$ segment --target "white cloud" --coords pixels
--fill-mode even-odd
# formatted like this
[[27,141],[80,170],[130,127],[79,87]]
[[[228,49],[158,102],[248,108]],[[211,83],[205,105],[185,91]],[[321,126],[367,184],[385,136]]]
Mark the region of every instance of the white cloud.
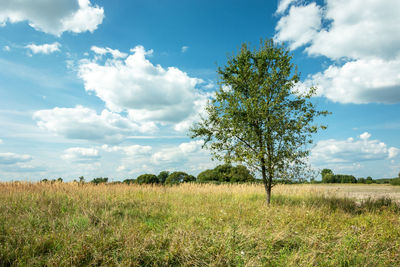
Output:
[[381,103],[396,103],[400,102],[400,59],[387,61],[381,59],[364,59],[348,62],[341,66],[332,65],[322,72],[317,73],[307,78],[302,85],[306,87],[314,86],[318,87],[317,94],[326,97],[332,101],[344,103],[355,103],[360,104],[376,102]]
[[[103,100],[108,108],[115,112],[127,111],[131,119],[137,122],[152,122],[177,124],[189,119],[198,113],[197,109],[200,102],[204,102],[207,97],[199,92],[195,87],[204,82],[200,79],[192,78],[177,68],[171,67],[165,69],[159,65],[154,65],[146,58],[153,50],[147,51],[140,45],[131,50],[132,54],[123,60],[115,58],[108,58],[104,64],[99,63],[97,58],[90,60],[81,60],[79,68],[79,76],[84,82],[86,91],[93,91],[99,98]],[[104,49],[98,52],[104,52]],[[183,128],[179,126],[176,128]]]
[[285,12],[290,5],[291,4],[297,0],[280,0],[278,5],[276,13],[279,14],[281,14]]
[[80,106],[76,106],[75,108],[59,108],[57,107],[53,109],[36,111],[33,116],[38,122],[37,123],[40,128],[45,129],[56,134],[72,139],[94,140],[108,143],[109,142],[119,142],[123,140],[128,136],[136,132],[141,132],[145,133],[154,132],[156,128],[153,123],[147,123],[137,124],[119,114],[104,110],[98,115],[95,110]]
[[109,152],[121,151],[125,153],[126,155],[130,157],[145,156],[150,155],[151,151],[152,151],[152,147],[150,146],[133,145],[127,146],[113,146],[103,145],[101,148],[106,151]]
[[314,38],[321,26],[321,16],[322,12],[319,6],[314,3],[304,6],[291,6],[289,11],[289,15],[281,18],[278,23],[275,29],[277,33],[274,38],[279,41],[290,41],[290,49],[295,49],[310,42]]
[[45,54],[55,53],[54,52],[60,51],[60,43],[56,42],[55,42],[51,44],[35,45],[37,44],[30,44],[26,46],[25,47],[25,48],[30,49],[32,53],[36,54],[40,53]]
[[[400,2],[396,0],[381,1],[367,0],[327,0],[322,8],[312,2],[305,6],[292,5],[288,14],[282,17],[276,27],[275,39],[279,41],[288,41],[293,49],[309,44],[304,50],[311,56],[325,56],[337,62],[322,71],[307,78],[305,85],[316,85],[318,89],[318,94],[334,101],[344,103],[369,103],[373,102],[386,103],[400,103],[400,34],[400,17],[397,13],[400,9]],[[323,22],[323,26],[317,23],[318,13]],[[306,15],[306,9],[313,15]],[[294,12],[301,10],[304,12]]]
[[0,144],[3,144],[3,140],[1,138],[0,140]]
[[16,1],[6,0],[4,1],[0,1],[0,25],[4,26],[8,23],[15,23],[24,21],[28,21],[30,26],[39,31],[59,36],[64,32],[68,32],[79,33],[87,31],[92,32],[97,29],[98,25],[102,23],[104,16],[104,12],[103,8],[96,5],[94,7],[89,0],[44,0],[38,1],[22,0]]
[[188,160],[190,154],[199,153],[200,150],[202,145],[203,145],[203,141],[199,140],[200,141],[192,141],[185,143],[181,143],[178,147],[174,147],[164,148],[159,151],[155,153],[151,156],[151,161],[155,164],[163,164],[178,163],[182,163]]
[[64,160],[76,162],[81,163],[88,163],[92,162],[97,161],[100,159],[99,151],[97,149],[93,148],[72,147],[65,150],[63,155],[61,156]]
[[392,159],[399,154],[400,150],[394,147],[388,148],[386,144],[377,140],[370,140],[371,135],[367,132],[365,132],[356,139],[352,138],[348,138],[347,140],[338,140],[332,139],[319,141],[311,152],[311,160],[315,165],[338,164],[351,164],[366,161],[383,160]]
[[27,162],[32,160],[32,157],[30,155],[22,154],[18,154],[7,152],[5,153],[0,153],[0,164],[9,165],[20,163]]
[[128,54],[120,52],[121,51],[114,49],[116,50],[106,47],[106,48],[94,46],[92,46],[91,49],[94,53],[101,55],[111,54],[113,57],[114,58],[125,58],[129,55]]
[[183,53],[188,52],[186,51],[190,48],[187,46],[182,46],[181,49],[182,54]]
[[11,51],[11,48],[7,45],[3,47],[3,50],[8,52]]
[[331,24],[327,27],[323,29],[316,35],[307,51],[310,55],[323,55],[333,59],[337,59],[345,57],[355,59],[377,57],[388,59],[398,57],[400,49],[400,18],[399,14],[400,6],[400,1],[396,0],[377,1],[373,0],[328,0],[326,7],[325,20],[330,20]]

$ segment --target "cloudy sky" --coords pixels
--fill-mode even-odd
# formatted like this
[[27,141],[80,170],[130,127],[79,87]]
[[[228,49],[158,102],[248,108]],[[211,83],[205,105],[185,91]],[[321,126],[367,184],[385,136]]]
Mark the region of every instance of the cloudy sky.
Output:
[[66,180],[73,180],[82,175],[89,179],[103,175],[114,180],[133,178],[142,173],[157,173],[162,170],[182,170],[195,175],[202,170],[215,166],[207,151],[201,149],[201,141],[187,138],[187,129],[199,117],[207,100],[216,88],[216,68],[225,64],[228,56],[237,51],[243,41],[257,47],[260,39],[273,38],[278,42],[284,42],[292,50],[302,78],[300,87],[318,86],[317,95],[313,100],[320,109],[326,109],[334,113],[322,121],[328,125],[328,129],[316,135],[310,161],[315,168],[330,168],[336,173],[352,174],[358,177],[370,176],[377,178],[396,176],[400,169],[400,0],[331,0],[319,1],[287,0],[274,1],[256,0],[192,0],[141,1],[133,0],[61,0],[21,1],[1,0],[0,7],[0,180],[34,180],[62,177]]

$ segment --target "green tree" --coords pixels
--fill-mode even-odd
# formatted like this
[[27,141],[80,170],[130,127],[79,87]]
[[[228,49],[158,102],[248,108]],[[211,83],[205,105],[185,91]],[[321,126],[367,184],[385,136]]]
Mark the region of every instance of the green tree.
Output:
[[172,172],[167,178],[165,181],[165,184],[177,184],[187,182],[192,182],[196,180],[196,178],[195,177],[184,172]]
[[161,171],[158,175],[158,179],[161,184],[164,184],[165,182],[165,181],[169,175],[170,174],[169,171]]
[[98,185],[96,184],[106,183],[108,182],[108,178],[98,177],[99,178],[95,178],[90,182],[95,184]]
[[309,152],[306,145],[312,142],[311,136],[320,128],[327,128],[313,123],[315,116],[326,115],[327,111],[317,111],[310,99],[315,93],[315,88],[305,89],[303,94],[295,90],[295,86],[299,81],[299,76],[292,62],[292,56],[287,48],[274,43],[271,39],[261,43],[260,49],[251,51],[244,43],[237,55],[229,58],[226,66],[218,69],[220,87],[206,108],[207,116],[191,127],[191,138],[201,138],[205,141],[204,147],[210,149],[214,158],[228,162],[238,162],[258,171],[261,173],[267,196],[266,201],[270,204],[271,191],[274,179],[285,176],[291,166],[302,165]]
[[[326,168],[322,170],[321,173],[322,180],[325,184],[326,183],[327,177],[327,175],[334,175],[333,171],[330,169],[326,169]],[[331,178],[330,176],[329,178]]]
[[197,181],[202,182],[219,181],[218,176],[214,169],[208,169],[198,174],[197,179]]
[[136,180],[137,183],[140,184],[155,184],[159,183],[158,177],[156,175],[152,174],[143,174],[139,176],[138,176]]
[[79,183],[85,183],[85,181],[84,176],[80,176],[79,179]]

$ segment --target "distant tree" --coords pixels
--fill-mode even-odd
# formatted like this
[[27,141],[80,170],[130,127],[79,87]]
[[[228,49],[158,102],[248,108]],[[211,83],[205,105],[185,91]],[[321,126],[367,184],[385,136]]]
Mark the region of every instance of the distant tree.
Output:
[[400,178],[400,171],[398,174],[398,178]]
[[95,178],[90,182],[96,184],[106,183],[108,182],[108,178],[98,177],[99,178]]
[[138,176],[136,180],[136,183],[141,184],[155,184],[159,183],[158,177],[156,175],[152,174],[143,174],[139,176]]
[[48,182],[48,179],[45,178],[40,181],[41,182],[45,183]]
[[63,180],[60,176],[58,179],[57,177],[57,182],[61,182],[62,184]]
[[218,176],[214,169],[208,169],[198,174],[197,179],[198,182],[206,182],[215,181],[219,181]]
[[167,178],[165,181],[165,184],[171,184],[169,185],[183,183],[188,182],[192,182],[196,181],[196,179],[195,177],[184,172],[172,172]]
[[123,183],[127,184],[131,184],[135,183],[135,179],[126,179],[122,181],[124,182]]
[[79,179],[79,183],[85,183],[85,181],[84,176],[80,176]]
[[245,166],[241,165],[237,165],[231,169],[230,178],[230,182],[241,182],[239,183],[246,182],[254,182],[255,180],[255,178]]
[[168,172],[170,171],[161,171],[158,175],[158,179],[161,184],[164,184],[166,180],[170,173]]
[[330,169],[326,169],[326,168],[322,170],[321,173],[322,181],[324,182],[326,175],[330,175],[328,174],[332,175],[334,174],[332,170]]
[[366,183],[366,179],[364,178],[358,178],[357,181],[357,183],[364,184]]
[[372,184],[373,182],[373,181],[372,177],[368,176],[366,179],[366,184]]
[[315,88],[311,88],[304,93],[297,92],[295,88],[300,79],[289,50],[282,46],[275,44],[273,40],[265,40],[258,50],[250,50],[247,45],[243,44],[238,54],[229,58],[226,66],[218,69],[220,88],[206,108],[207,116],[191,128],[191,138],[203,138],[205,147],[210,149],[214,157],[228,163],[235,162],[245,165],[260,172],[266,192],[266,202],[270,204],[271,192],[274,179],[284,176],[289,168],[295,165],[304,164],[309,152],[307,145],[312,142],[311,137],[320,128],[327,128],[314,124],[314,118],[320,115],[327,115],[326,111],[317,111],[310,99],[315,93]]

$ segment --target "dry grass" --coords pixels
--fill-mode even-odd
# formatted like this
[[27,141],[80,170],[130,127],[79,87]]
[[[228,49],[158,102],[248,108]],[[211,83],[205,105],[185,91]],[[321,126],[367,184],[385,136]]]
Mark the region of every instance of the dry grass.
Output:
[[173,265],[190,266],[350,266],[400,266],[400,218],[396,204],[371,201],[362,209],[351,200],[343,197],[356,197],[362,200],[374,193],[379,199],[381,192],[398,199],[399,190],[395,187],[370,185],[366,186],[280,185],[273,189],[273,204],[269,207],[264,204],[265,194],[262,185],[225,185],[187,184],[173,187],[126,185],[82,185],[71,183],[38,184],[30,183],[0,183],[0,266],[16,265],[35,266],[39,265],[58,266],[62,265],[83,266],[91,265],[132,266],[162,266]]

